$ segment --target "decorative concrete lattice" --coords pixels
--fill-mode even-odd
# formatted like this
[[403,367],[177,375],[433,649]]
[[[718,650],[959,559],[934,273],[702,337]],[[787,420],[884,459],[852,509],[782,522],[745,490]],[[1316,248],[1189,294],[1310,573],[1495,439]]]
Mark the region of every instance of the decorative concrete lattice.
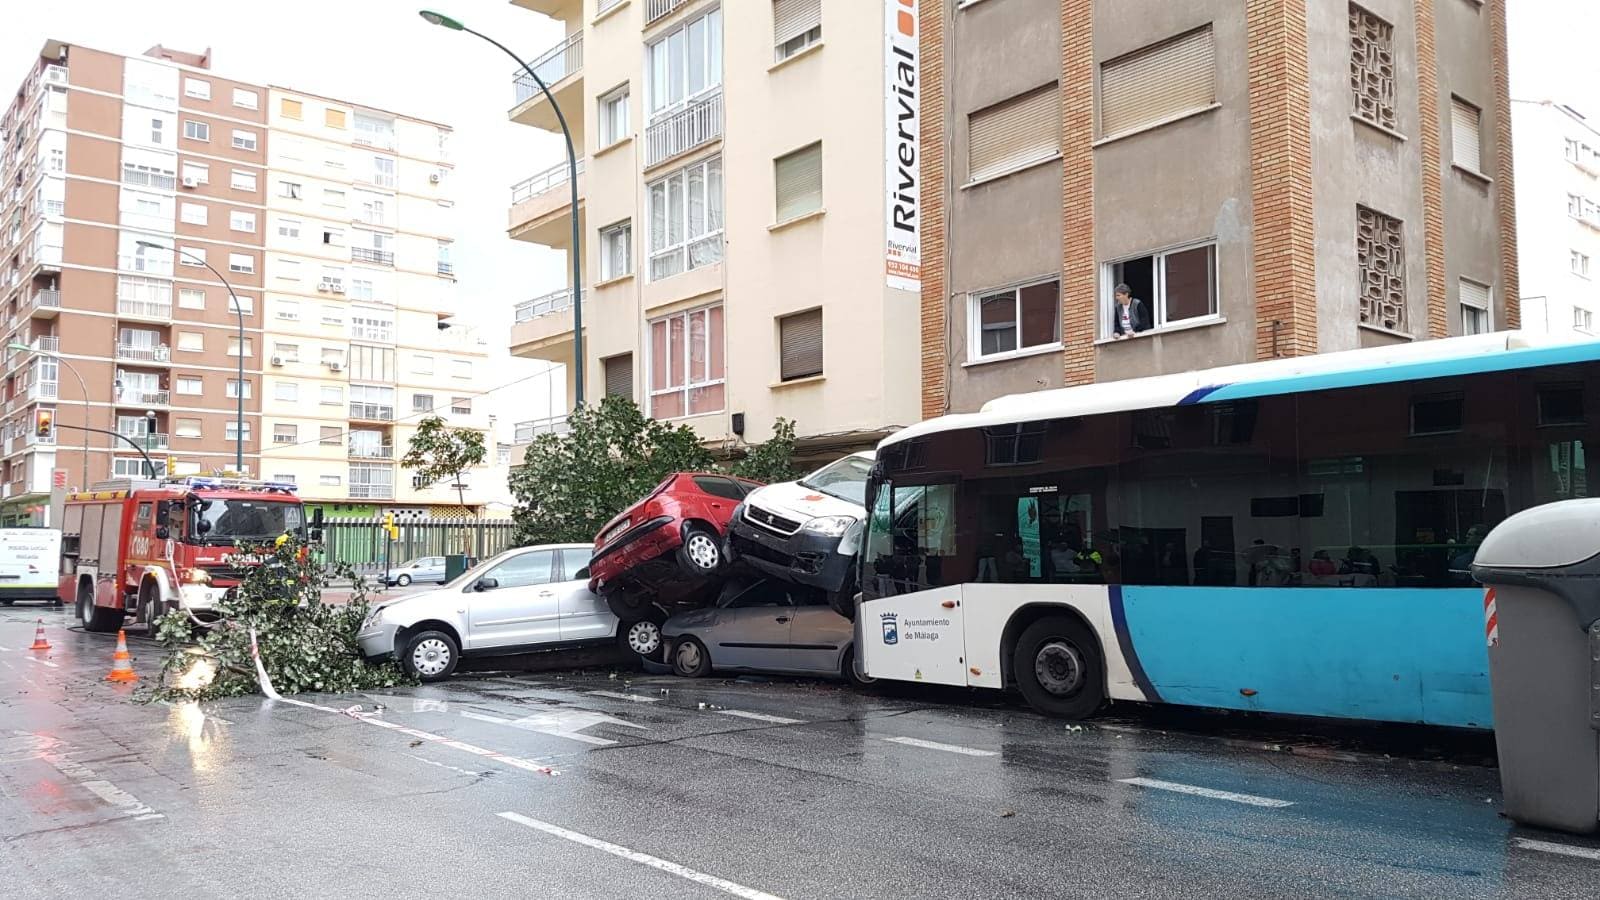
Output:
[[1363,207],[1358,207],[1356,242],[1360,282],[1360,323],[1395,331],[1407,331],[1404,253],[1401,221]]
[[1391,130],[1398,130],[1395,107],[1395,67],[1393,47],[1393,26],[1361,8],[1351,5],[1349,13],[1351,53],[1351,85],[1353,94],[1355,114],[1366,121]]

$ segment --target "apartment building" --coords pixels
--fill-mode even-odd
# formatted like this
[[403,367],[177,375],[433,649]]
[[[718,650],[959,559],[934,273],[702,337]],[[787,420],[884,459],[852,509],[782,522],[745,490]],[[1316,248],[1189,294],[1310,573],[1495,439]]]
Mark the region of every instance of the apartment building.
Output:
[[[513,354],[583,368],[590,404],[609,394],[628,396],[655,418],[690,424],[709,442],[727,450],[766,439],[777,416],[795,420],[803,452],[825,455],[865,446],[917,417],[917,241],[914,214],[893,228],[893,196],[907,193],[891,163],[904,130],[891,84],[914,69],[891,59],[887,30],[897,19],[892,5],[834,0],[518,0],[517,5],[564,22],[566,38],[531,61],[570,125],[580,163],[577,186],[582,272],[582,360],[577,359],[570,280],[518,305],[510,343]],[[571,254],[571,186],[564,160],[512,187],[509,235]],[[524,73],[513,72],[513,121],[559,133],[554,106]]]
[[1550,101],[1512,100],[1512,117],[1516,159],[1518,239],[1520,248],[1523,328],[1558,333],[1595,334],[1596,311],[1600,309],[1600,224],[1600,128],[1571,106]]
[[[1520,322],[1504,0],[1363,0],[1359,3],[1199,0],[918,0],[922,65],[922,413],[973,410],[1000,394],[1514,327]],[[1125,320],[1112,295],[1120,283],[1137,299]]]
[[[234,468],[236,448],[251,469],[258,454],[259,406],[248,390],[259,369],[250,354],[260,338],[262,188],[265,181],[265,90],[213,75],[207,58],[154,48],[146,57],[127,57],[49,40],[28,68],[3,121],[4,240],[0,247],[0,309],[8,349],[5,356],[1,522],[43,522],[54,471],[66,487],[144,471],[141,452],[184,473]],[[243,307],[244,341],[225,286],[201,260],[226,273]],[[242,389],[247,395],[241,448],[236,446],[237,398]],[[42,414],[54,417],[54,435],[40,438],[36,426]],[[247,357],[244,385],[236,375],[240,353]]]

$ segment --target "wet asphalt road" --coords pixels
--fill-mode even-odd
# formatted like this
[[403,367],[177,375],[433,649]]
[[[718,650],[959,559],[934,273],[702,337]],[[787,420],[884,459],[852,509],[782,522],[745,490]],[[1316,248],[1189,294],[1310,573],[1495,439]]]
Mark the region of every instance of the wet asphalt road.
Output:
[[[66,613],[22,606],[0,612],[0,885],[13,897],[729,897],[1595,897],[1600,885],[1600,842],[1515,829],[1498,815],[1497,773],[1480,765],[1333,752],[1311,756],[1260,749],[1273,741],[1164,730],[1161,716],[1136,713],[1075,729],[1006,703],[953,703],[917,691],[867,695],[819,682],[678,679],[604,670],[479,675],[376,695],[304,696],[292,703],[243,698],[196,707],[131,703],[129,688],[105,683],[113,641],[69,630]],[[55,649],[41,655],[26,650],[41,614]],[[154,646],[133,641],[137,669],[155,671]]]

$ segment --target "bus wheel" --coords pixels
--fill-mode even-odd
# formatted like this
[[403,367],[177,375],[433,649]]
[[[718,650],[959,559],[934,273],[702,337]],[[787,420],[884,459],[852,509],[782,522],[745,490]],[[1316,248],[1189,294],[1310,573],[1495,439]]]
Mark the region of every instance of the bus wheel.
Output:
[[1079,622],[1070,618],[1057,616],[1042,619],[1027,627],[1019,638],[1012,660],[1014,681],[1029,705],[1042,714],[1067,719],[1081,719],[1093,714],[1104,701],[1104,677],[1102,660],[1092,633]]

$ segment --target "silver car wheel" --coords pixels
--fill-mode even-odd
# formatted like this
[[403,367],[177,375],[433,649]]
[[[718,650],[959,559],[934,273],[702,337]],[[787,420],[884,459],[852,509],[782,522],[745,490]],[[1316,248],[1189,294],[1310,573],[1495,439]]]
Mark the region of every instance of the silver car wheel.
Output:
[[661,645],[661,633],[659,627],[656,623],[646,620],[642,620],[631,625],[627,632],[627,644],[637,654],[641,656],[648,656],[654,653]]
[[1062,697],[1069,697],[1083,688],[1086,677],[1086,670],[1081,653],[1075,645],[1063,640],[1055,640],[1042,645],[1035,654],[1034,673],[1041,687],[1051,694]]
[[700,569],[709,571],[715,569],[720,561],[720,552],[715,543],[708,535],[697,533],[690,537],[687,546],[687,554],[690,560]]
[[406,574],[401,574],[396,580],[396,584],[401,587],[408,586],[412,580],[410,575]]
[[451,660],[451,649],[444,641],[436,638],[429,638],[418,643],[413,650],[411,657],[412,666],[420,676],[433,676],[442,673],[449,667]]
[[679,672],[695,672],[702,664],[702,654],[699,644],[693,641],[685,641],[679,644],[675,652],[675,659]]

